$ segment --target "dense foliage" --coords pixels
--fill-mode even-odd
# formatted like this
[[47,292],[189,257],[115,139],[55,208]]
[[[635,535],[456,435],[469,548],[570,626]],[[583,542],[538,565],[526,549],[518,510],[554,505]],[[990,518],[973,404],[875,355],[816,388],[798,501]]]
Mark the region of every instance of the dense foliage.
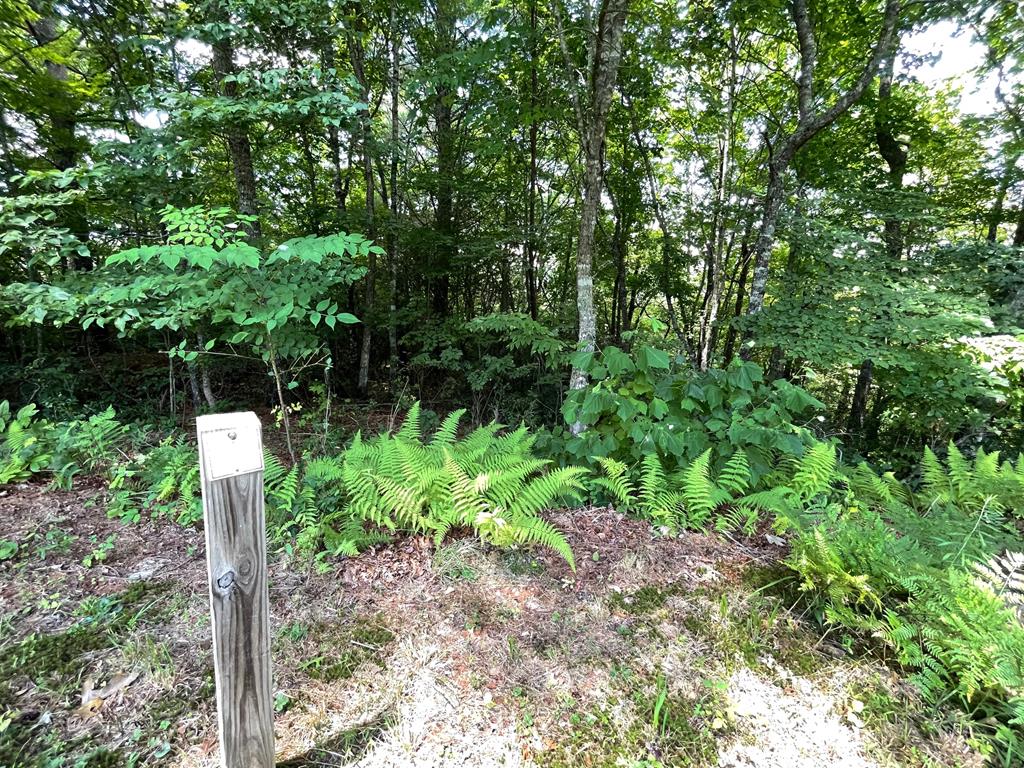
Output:
[[[148,516],[194,526],[203,520],[192,421],[199,413],[253,408],[274,437],[265,458],[269,538],[295,565],[325,568],[401,534],[478,537],[488,548],[547,547],[576,568],[569,541],[542,512],[579,503],[607,504],[651,522],[652,536],[697,531],[785,537],[785,582],[824,629],[902,669],[931,702],[955,701],[972,715],[991,753],[1008,766],[1024,755],[1024,636],[1009,585],[1022,582],[1024,460],[1002,461],[1024,449],[1024,17],[1010,0],[916,3],[885,0],[690,3],[437,0],[433,3],[216,0],[170,4],[49,1],[0,5],[0,485],[44,479],[66,489],[82,474],[103,478],[106,513],[129,524]],[[969,88],[937,84],[921,48],[956,28],[949,45],[977,57],[969,77],[993,91],[985,115],[970,107]],[[2,541],[0,559],[16,556],[18,543]]]

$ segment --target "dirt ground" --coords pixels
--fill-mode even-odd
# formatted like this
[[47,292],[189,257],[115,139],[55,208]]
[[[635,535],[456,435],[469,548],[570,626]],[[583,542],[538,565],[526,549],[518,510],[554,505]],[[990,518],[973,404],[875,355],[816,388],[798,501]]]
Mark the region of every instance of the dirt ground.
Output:
[[[722,766],[772,768],[982,765],[956,715],[925,707],[890,669],[849,656],[839,639],[815,635],[779,594],[771,567],[785,551],[763,535],[741,541],[710,535],[657,536],[647,525],[604,508],[551,513],[550,519],[567,534],[579,565],[575,574],[560,559],[542,552],[496,552],[467,537],[436,549],[424,538],[406,538],[353,559],[330,562],[324,573],[279,553],[271,555],[270,576],[277,747],[279,766]],[[33,484],[0,491],[0,766],[214,766],[218,762],[203,533],[161,521],[128,525],[106,518],[98,485],[65,492]]]

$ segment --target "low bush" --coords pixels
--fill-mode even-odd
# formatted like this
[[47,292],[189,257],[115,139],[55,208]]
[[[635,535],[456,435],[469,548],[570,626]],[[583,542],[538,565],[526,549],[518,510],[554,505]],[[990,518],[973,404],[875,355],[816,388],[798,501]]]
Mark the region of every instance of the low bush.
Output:
[[[612,345],[597,353],[577,353],[574,363],[587,370],[593,385],[569,393],[561,410],[566,424],[547,433],[541,446],[551,454],[579,463],[589,463],[592,457],[612,458],[629,466],[632,473],[639,473],[645,455],[658,454],[671,472],[682,469],[710,449],[710,466],[717,471],[738,451],[744,452],[755,483],[770,470],[777,455],[799,457],[815,440],[810,427],[823,405],[801,388],[781,379],[768,384],[758,365],[737,360],[726,369],[698,372],[683,358],[670,359],[669,353],[644,345],[631,355]],[[586,428],[580,435],[571,434],[575,423]]]

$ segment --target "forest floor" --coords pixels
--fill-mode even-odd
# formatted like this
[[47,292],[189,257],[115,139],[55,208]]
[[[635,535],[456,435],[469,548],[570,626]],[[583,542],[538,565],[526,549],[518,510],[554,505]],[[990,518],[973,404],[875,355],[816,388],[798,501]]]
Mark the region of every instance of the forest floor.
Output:
[[[958,716],[925,706],[889,668],[849,655],[840,645],[813,632],[773,589],[773,566],[785,550],[765,534],[738,541],[712,535],[655,536],[648,525],[602,508],[551,513],[551,520],[567,533],[579,565],[576,573],[547,552],[496,552],[464,538],[436,550],[427,539],[408,537],[317,574],[281,554],[270,557],[270,582],[278,764],[293,766],[722,766],[776,768],[982,765]],[[91,755],[87,767],[162,763],[173,766],[215,766],[217,750],[203,532],[162,522],[127,525],[105,517],[95,485],[64,492],[30,484],[0,491],[0,538],[19,542],[19,552],[0,563],[0,713],[0,765],[49,766],[48,757]]]

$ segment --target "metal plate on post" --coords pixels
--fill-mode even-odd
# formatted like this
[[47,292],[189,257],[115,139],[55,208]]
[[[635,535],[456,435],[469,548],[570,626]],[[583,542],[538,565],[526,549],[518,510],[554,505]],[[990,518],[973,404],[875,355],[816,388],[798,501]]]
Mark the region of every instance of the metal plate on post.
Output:
[[263,470],[264,464],[261,443],[261,427],[258,419],[252,411],[242,413],[218,414],[197,417],[197,426],[201,447],[203,477],[207,480],[217,480]]

